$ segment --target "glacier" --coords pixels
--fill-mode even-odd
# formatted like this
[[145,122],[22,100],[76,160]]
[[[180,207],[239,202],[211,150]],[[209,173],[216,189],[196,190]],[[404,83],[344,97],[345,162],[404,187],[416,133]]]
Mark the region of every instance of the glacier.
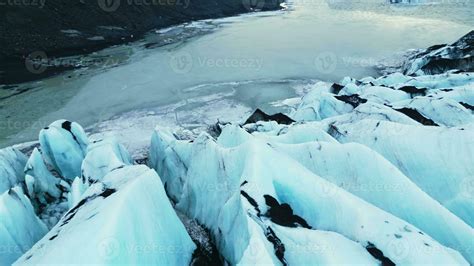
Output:
[[102,180],[90,186],[84,193],[80,202],[70,209],[50,232],[29,251],[13,265],[63,264],[69,263],[110,265],[125,264],[147,264],[184,265],[190,263],[195,246],[173,209],[169,201],[159,178],[155,172],[145,166],[128,166],[108,173]]
[[40,131],[39,140],[45,156],[45,160],[51,165],[64,177],[71,179],[81,175],[81,165],[87,151],[87,147],[89,142],[87,137],[83,129],[79,124],[65,120],[59,120]]
[[38,142],[0,149],[0,265],[94,264],[99,265],[135,264],[158,265],[426,265],[474,265],[474,75],[464,69],[451,69],[440,72],[428,69],[430,60],[445,59],[460,60],[456,51],[463,48],[464,40],[450,46],[433,48],[406,63],[412,70],[358,79],[347,77],[335,83],[313,81],[304,87],[301,98],[292,98],[273,105],[292,105],[282,113],[268,114],[259,109],[246,118],[248,108],[236,108],[225,101],[202,108],[206,116],[216,118],[227,115],[241,120],[219,119],[207,128],[195,126],[171,125],[168,119],[156,124],[157,116],[142,117],[143,112],[128,118],[144,124],[151,121],[154,129],[143,130],[126,120],[120,120],[128,129],[122,132],[119,125],[103,126],[112,132],[91,131],[70,120],[57,120],[39,132]]
[[0,245],[1,249],[0,258],[1,265],[10,265],[17,260],[20,256],[26,252],[39,240],[48,232],[47,227],[35,214],[33,206],[21,187],[16,186],[16,187],[10,189],[6,192],[0,195]]
[[[292,245],[302,240],[295,236],[297,231],[333,232],[342,239],[357,243],[358,256],[352,258],[352,263],[370,264],[370,259],[376,259],[375,263],[414,264],[422,263],[468,265],[474,261],[473,248],[473,164],[472,92],[474,81],[470,73],[450,72],[437,75],[408,76],[396,73],[376,78],[354,79],[346,78],[338,84],[317,83],[309,93],[303,97],[299,106],[288,115],[297,122],[279,124],[280,116],[262,115],[259,110],[243,124],[218,124],[210,133],[217,138],[204,134],[184,140],[166,128],[158,127],[152,137],[149,163],[160,175],[171,199],[176,203],[177,209],[196,219],[210,229],[222,254],[230,264],[259,264],[263,263],[292,264],[327,261],[334,257],[319,250],[313,254],[305,253],[306,261],[302,261],[292,253]],[[364,217],[370,217],[370,222],[384,216],[385,224],[397,223],[398,232],[387,233],[377,225],[367,225]],[[318,178],[318,182],[328,182],[324,188],[301,179],[300,167]],[[273,206],[280,206],[279,218],[274,218],[267,197],[273,198]],[[346,193],[371,207],[357,207],[359,203],[345,202]],[[321,223],[321,213],[339,216]],[[305,246],[318,246],[319,239],[306,240]],[[429,236],[430,242],[412,240],[420,235]],[[360,229],[368,228],[381,230],[364,235]],[[385,235],[385,239],[369,238],[373,235]],[[259,245],[256,257],[253,245]],[[345,263],[344,257],[338,254],[341,263]],[[234,242],[228,240],[229,235],[236,238]],[[397,250],[391,250],[391,245],[397,246]],[[367,252],[374,258],[364,257]],[[355,209],[347,210],[345,204]]]
[[403,68],[404,73],[409,75],[412,74],[420,75],[427,74],[437,74],[445,72],[447,70],[455,68],[460,70],[473,72],[474,68],[474,62],[472,58],[474,55],[474,51],[472,48],[472,44],[474,40],[474,30],[468,33],[455,42],[449,45],[435,45],[421,51],[409,57]]
[[[328,231],[339,233],[338,239],[343,240],[344,244],[353,247],[355,257],[336,254],[342,263],[352,263],[373,264],[377,263],[376,258],[367,257],[371,248],[377,249],[380,253],[387,254],[392,262],[398,264],[415,264],[423,262],[433,264],[468,264],[459,253],[442,245],[419,228],[361,199],[315,174],[293,159],[282,153],[275,151],[271,143],[259,140],[250,139],[235,147],[227,147],[219,142],[226,142],[226,136],[235,136],[226,134],[216,141],[205,133],[192,142],[177,140],[164,132],[157,130],[153,138],[151,150],[157,163],[153,163],[164,180],[179,182],[185,179],[177,205],[178,209],[197,219],[211,230],[224,257],[232,264],[258,264],[269,263],[298,264],[299,260],[292,261],[300,251],[290,248],[286,257],[286,244],[290,246],[298,239],[290,228],[296,227],[300,230],[308,230],[310,235],[314,229],[317,233]],[[330,250],[315,250],[308,253],[308,260],[313,256],[321,256],[323,261],[335,256]],[[279,227],[283,226],[290,241],[285,243],[278,237]],[[452,217],[466,233],[471,234],[473,229]],[[398,255],[396,245],[403,245],[408,251]],[[307,240],[309,246],[321,245],[316,238]],[[258,256],[252,255],[253,245],[261,246]],[[420,254],[413,250],[437,250]],[[182,165],[182,171],[173,171],[177,165]],[[169,184],[168,188],[179,187],[179,184]],[[169,156],[170,151],[176,155]]]
[[20,182],[24,181],[23,169],[25,166],[27,161],[27,157],[22,153],[18,150],[14,148],[7,148],[3,149],[0,149],[0,193],[3,193],[13,187]]
[[132,134],[126,146],[117,138],[100,134],[89,136],[79,124],[65,120],[56,121],[39,133],[39,144],[26,153],[14,148],[1,149],[3,195],[0,200],[1,234],[6,247],[15,247],[0,257],[3,264],[23,265],[80,263],[102,265],[141,264],[191,265],[210,262],[234,265],[358,264],[363,265],[471,265],[474,261],[473,249],[474,230],[473,185],[474,126],[472,105],[474,101],[474,80],[470,73],[447,72],[439,75],[406,76],[400,73],[361,79],[345,78],[338,83],[316,82],[290,113],[269,115],[259,109],[246,120],[215,124],[205,132],[157,126],[152,134],[148,154],[143,158],[143,139],[134,142]]
[[87,182],[92,183],[99,181],[108,173],[116,169],[132,164],[132,160],[128,152],[125,147],[112,138],[97,140],[90,144],[88,148],[87,153],[82,163],[81,169],[82,169],[81,175]]
[[60,198],[62,192],[59,187],[60,187],[61,180],[53,175],[47,168],[44,162],[41,154],[37,148],[35,148],[29,158],[27,162],[24,170],[25,174],[25,182],[27,189],[28,194],[30,198],[35,200],[37,209],[39,206],[37,205],[46,205],[54,199]]

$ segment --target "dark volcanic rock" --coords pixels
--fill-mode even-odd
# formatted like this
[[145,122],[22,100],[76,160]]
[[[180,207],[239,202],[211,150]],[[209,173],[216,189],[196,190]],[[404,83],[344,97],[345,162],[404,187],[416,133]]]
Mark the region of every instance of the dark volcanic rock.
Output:
[[330,92],[337,95],[337,94],[345,87],[341,85],[336,83],[333,83],[333,84],[330,89]]
[[294,120],[285,115],[281,113],[278,113],[273,115],[269,115],[259,109],[257,109],[247,120],[244,124],[250,124],[255,123],[261,121],[275,121],[280,124],[286,124],[288,125],[296,121],[294,121]]
[[380,249],[379,249],[373,244],[369,242],[367,246],[366,245],[366,250],[376,259],[380,261],[382,266],[394,266],[396,265],[390,258],[386,257]]
[[335,96],[335,98],[346,103],[351,105],[354,108],[358,107],[359,105],[367,102],[367,99],[362,98],[357,94],[352,94],[354,95],[346,96],[348,95]]
[[425,96],[427,91],[427,89],[425,88],[418,88],[414,86],[404,86],[398,89],[399,90],[403,91],[409,94],[412,98],[418,96]]
[[30,74],[25,65],[25,60],[29,54],[40,51],[51,57],[58,57],[82,54],[101,49],[112,45],[131,41],[140,37],[148,31],[157,28],[161,28],[194,20],[223,17],[256,10],[267,10],[278,9],[280,4],[279,0],[259,0],[255,1],[245,0],[153,0],[146,1],[121,0],[39,0],[19,2],[28,4],[14,4],[2,5],[0,9],[0,73],[6,70],[10,71],[2,77],[0,84],[11,83],[41,78],[42,76],[55,73]]
[[424,125],[429,126],[440,126],[437,124],[432,120],[426,117],[419,113],[416,109],[408,108],[402,108],[398,109],[393,109],[404,114],[416,121]]
[[422,51],[410,57],[403,67],[403,72],[408,75],[431,74],[440,74],[450,70],[457,70],[470,72],[474,71],[474,31],[471,31],[453,44],[449,45],[436,45]]
[[461,105],[467,109],[470,109],[468,110],[474,111],[474,106],[467,103],[461,102],[459,102]]
[[313,228],[301,217],[293,213],[293,210],[290,205],[285,203],[281,204],[274,198],[269,195],[264,195],[265,201],[269,209],[265,215],[271,218],[272,222],[283,226],[290,227],[296,227],[300,226],[309,229]]

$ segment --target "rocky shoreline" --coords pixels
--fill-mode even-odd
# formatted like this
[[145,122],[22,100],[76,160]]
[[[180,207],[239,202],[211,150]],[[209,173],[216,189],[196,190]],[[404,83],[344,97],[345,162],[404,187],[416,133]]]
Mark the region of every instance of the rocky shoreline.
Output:
[[280,8],[281,0],[231,0],[227,1],[209,0],[155,0],[143,1],[121,0],[75,0],[71,1],[51,0],[45,1],[37,1],[9,2],[0,9],[0,44],[2,48],[0,52],[0,84],[13,84],[43,78],[63,71],[65,67],[54,67],[40,73],[34,73],[25,66],[25,60],[29,58],[57,58],[65,56],[87,54],[113,45],[130,42],[140,38],[150,30],[168,27],[186,22],[204,19],[225,17],[243,13],[256,11],[275,10]]

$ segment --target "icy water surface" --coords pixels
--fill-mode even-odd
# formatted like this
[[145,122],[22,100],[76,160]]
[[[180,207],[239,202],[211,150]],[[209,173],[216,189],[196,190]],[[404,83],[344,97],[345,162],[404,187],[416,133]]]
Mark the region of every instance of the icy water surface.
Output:
[[[39,129],[60,118],[74,120],[87,126],[133,110],[170,106],[169,113],[176,113],[177,109],[188,111],[196,107],[196,103],[188,100],[194,97],[224,97],[227,101],[219,104],[236,105],[240,111],[260,107],[272,111],[277,111],[269,103],[288,98],[297,97],[302,86],[315,80],[337,81],[346,76],[358,77],[379,75],[375,66],[383,59],[390,64],[397,63],[400,54],[410,49],[423,48],[436,44],[452,42],[473,29],[474,8],[470,1],[441,2],[434,4],[404,6],[400,5],[389,5],[380,1],[363,2],[349,1],[300,0],[288,4],[288,10],[247,15],[230,18],[192,23],[150,33],[144,40],[133,44],[118,46],[84,57],[56,61],[60,63],[84,64],[88,67],[41,81],[0,89],[0,114],[1,120],[0,147],[35,139]],[[205,101],[198,104],[205,105]]]

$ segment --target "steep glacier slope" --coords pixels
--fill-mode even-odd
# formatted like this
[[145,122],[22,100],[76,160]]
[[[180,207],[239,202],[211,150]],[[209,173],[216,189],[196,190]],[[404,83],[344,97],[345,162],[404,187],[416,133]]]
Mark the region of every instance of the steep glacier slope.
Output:
[[437,97],[438,98],[430,97],[416,97],[416,98],[399,102],[392,103],[392,108],[399,110],[405,108],[418,111],[422,115],[432,120],[438,125],[444,125],[449,127],[460,126],[474,122],[474,117],[471,110],[470,110],[464,105],[452,99]]
[[47,228],[36,215],[30,201],[25,195],[21,187],[14,187],[0,195],[0,245],[1,249],[0,256],[0,265],[10,265],[24,253],[30,249],[33,245],[47,233]]
[[334,135],[340,142],[355,142],[363,144],[378,152],[391,162],[422,189],[432,197],[437,200],[470,225],[474,226],[474,206],[472,202],[472,189],[470,185],[473,179],[474,167],[473,163],[474,157],[474,133],[470,130],[451,129],[404,125],[385,121],[367,120],[362,120],[352,123],[333,124]]
[[75,263],[84,264],[116,265],[121,264],[176,265],[185,265],[190,263],[195,246],[173,209],[166,195],[159,178],[155,172],[145,166],[129,166],[113,171],[106,175],[102,181],[94,184],[87,190],[78,204],[67,212],[57,225],[40,241],[29,251],[18,260],[14,265],[61,264]]
[[[264,133],[254,132],[253,135],[263,140],[274,149],[294,159],[314,173],[349,192],[384,210],[401,218],[423,230],[442,244],[462,252],[469,260],[473,260],[470,250],[474,236],[474,230],[459,218],[449,211],[438,202],[430,197],[386,159],[376,152],[363,145],[354,143],[342,144],[332,141],[312,141],[289,143],[287,134],[294,134],[292,127],[302,127],[302,125],[293,125],[286,133],[280,130],[280,135],[263,138]],[[238,146],[254,137],[236,125],[228,125],[223,130],[217,142],[224,146]],[[308,136],[315,135],[312,131],[299,131],[301,136]],[[306,123],[303,127],[310,128],[313,123]],[[234,142],[239,139],[239,143]],[[316,128],[317,124],[312,127]]]
[[[416,227],[378,208],[311,172],[297,161],[276,151],[267,143],[257,139],[251,139],[229,149],[221,145],[205,134],[191,142],[177,140],[171,135],[158,129],[152,139],[150,162],[159,172],[169,191],[177,201],[177,208],[193,217],[210,229],[223,256],[232,264],[262,263],[295,264],[301,263],[297,255],[299,251],[294,247],[295,243],[302,243],[320,245],[322,241],[328,241],[328,237],[302,237],[314,234],[325,234],[321,231],[331,231],[337,234],[332,239],[330,247],[343,246],[339,241],[352,248],[350,253],[340,252],[335,255],[333,250],[323,250],[309,252],[306,263],[313,261],[329,261],[337,255],[340,263],[355,264],[373,264],[381,261],[385,263],[408,264],[424,263],[433,264],[468,264],[458,252],[443,246]],[[260,247],[257,257],[253,254],[255,245]],[[397,246],[401,246],[406,249],[400,254]],[[176,187],[180,192],[173,191]]]
[[[383,156],[431,197],[438,201],[472,227],[474,219],[474,206],[472,202],[472,186],[474,169],[472,162],[474,157],[473,124],[474,80],[472,73],[447,73],[414,77],[396,73],[375,79],[370,77],[359,80],[346,78],[339,83],[324,87],[320,86],[303,97],[301,105],[291,114],[298,122],[321,121],[318,125],[342,143],[355,142],[364,144]],[[336,112],[333,110],[341,110],[349,104],[354,108]]]

